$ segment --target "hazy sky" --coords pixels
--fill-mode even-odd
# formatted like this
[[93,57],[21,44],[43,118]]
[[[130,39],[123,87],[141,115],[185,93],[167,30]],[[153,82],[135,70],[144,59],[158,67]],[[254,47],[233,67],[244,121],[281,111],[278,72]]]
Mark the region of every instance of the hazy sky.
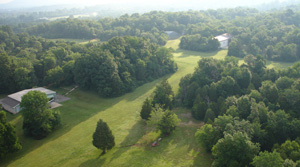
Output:
[[[35,1],[40,3],[41,4],[82,4],[105,4],[111,3],[109,4],[116,3],[127,3],[132,2],[136,3],[151,2],[163,2],[167,3],[182,2],[188,3],[189,1],[192,2],[198,1],[199,2],[204,2],[208,0],[45,0],[44,2],[41,0],[23,0],[23,3],[27,1],[31,3]],[[275,0],[251,0],[254,3],[256,1],[256,3],[260,2],[261,3],[274,1]],[[15,0],[0,0],[0,4],[3,4],[8,3]],[[224,0],[222,1],[226,1],[230,3],[236,2],[237,3],[241,2],[241,0]],[[287,1],[285,0],[279,0],[280,2],[283,1]],[[248,1],[250,1],[249,0],[245,0]]]
[[172,7],[178,8],[182,8],[184,7],[190,9],[206,9],[211,8],[211,9],[231,7],[244,6],[252,7],[254,6],[272,2],[277,3],[287,1],[295,1],[300,2],[300,0],[0,0],[0,4],[4,8],[25,8],[32,7],[47,6],[67,4],[79,5],[83,7],[88,6],[99,4],[106,4],[119,5],[117,4],[126,5],[145,5],[144,7],[148,6],[165,7],[174,8]]

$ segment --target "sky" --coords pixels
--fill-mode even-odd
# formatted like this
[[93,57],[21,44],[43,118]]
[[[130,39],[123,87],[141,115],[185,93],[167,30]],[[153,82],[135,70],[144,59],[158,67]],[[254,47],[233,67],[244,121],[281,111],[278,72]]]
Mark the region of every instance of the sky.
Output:
[[[130,3],[136,3],[151,2],[161,2],[170,3],[179,2],[179,1],[187,3],[190,1],[197,1],[195,0],[49,0],[45,2],[44,2],[40,0],[21,0],[24,2],[28,1],[29,2],[38,2],[41,4],[81,4],[89,4],[93,5],[98,4],[106,4],[121,3],[125,3],[123,2]],[[16,0],[0,0],[0,4],[5,4],[11,2]],[[251,1],[262,2],[269,2],[274,0],[253,0]],[[241,0],[225,0],[228,2],[235,2],[237,3]],[[206,0],[196,0],[202,2],[208,1]],[[286,0],[279,0],[280,2]]]
[[21,8],[35,7],[44,6],[72,4],[76,5],[81,4],[79,5],[90,6],[98,4],[110,4],[114,5],[123,4],[133,4],[140,5],[149,4],[159,6],[163,5],[166,6],[190,6],[195,7],[199,6],[203,8],[214,8],[216,5],[216,8],[223,7],[250,6],[259,5],[263,3],[267,3],[272,2],[276,3],[287,1],[300,1],[300,0],[0,0],[0,5],[2,6]]

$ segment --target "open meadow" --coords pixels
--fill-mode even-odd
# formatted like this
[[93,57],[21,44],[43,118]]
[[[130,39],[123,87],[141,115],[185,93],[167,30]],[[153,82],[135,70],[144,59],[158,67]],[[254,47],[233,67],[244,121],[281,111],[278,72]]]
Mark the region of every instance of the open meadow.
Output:
[[[169,136],[162,139],[159,146],[152,147],[151,143],[158,138],[159,134],[149,129],[141,119],[139,115],[143,101],[150,96],[155,88],[156,84],[160,83],[164,79],[162,78],[143,85],[132,92],[116,98],[101,98],[95,93],[78,89],[67,96],[71,98],[71,100],[64,102],[62,107],[58,108],[60,110],[62,118],[62,127],[55,131],[46,138],[42,140],[34,140],[23,135],[21,114],[12,116],[8,113],[8,119],[16,126],[17,132],[23,146],[22,150],[4,159],[4,161],[0,162],[0,166],[21,167],[44,166],[78,166],[82,167],[97,166],[121,167],[131,166],[158,166],[162,167],[167,166],[194,166],[207,167],[211,166],[212,160],[212,156],[206,153],[204,149],[195,141],[194,135],[197,129],[201,127],[202,123],[193,119],[189,111],[183,108],[177,108],[173,110],[181,120],[179,127]],[[202,57],[213,57],[219,59],[223,59],[227,53],[227,50],[222,50],[218,52],[205,53],[188,51],[178,49],[179,39],[169,41],[165,46],[175,48],[174,58],[178,65],[178,71],[171,75],[165,76],[173,88],[176,94],[181,77],[193,72],[197,64],[198,60]],[[107,122],[115,136],[116,146],[104,155],[100,156],[101,152],[92,145],[92,135],[95,130],[97,122],[100,118]],[[64,94],[67,91],[59,87],[58,93]]]

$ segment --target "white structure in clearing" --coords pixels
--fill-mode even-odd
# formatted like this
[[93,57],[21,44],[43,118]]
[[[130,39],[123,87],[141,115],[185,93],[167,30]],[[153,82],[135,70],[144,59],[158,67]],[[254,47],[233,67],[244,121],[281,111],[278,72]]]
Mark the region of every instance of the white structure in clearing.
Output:
[[19,113],[19,112],[22,108],[20,107],[20,103],[23,95],[27,94],[30,91],[38,91],[42,92],[46,94],[48,99],[49,99],[49,103],[57,101],[56,100],[56,92],[42,87],[40,87],[36,88],[23,90],[19,92],[13,93],[15,94],[7,95],[9,96],[5,98],[0,102],[2,105],[3,109],[12,113],[15,114]]
[[227,49],[231,40],[232,37],[233,36],[227,33],[224,34],[220,35],[215,37],[215,39],[217,39],[220,43],[220,47],[218,48]]

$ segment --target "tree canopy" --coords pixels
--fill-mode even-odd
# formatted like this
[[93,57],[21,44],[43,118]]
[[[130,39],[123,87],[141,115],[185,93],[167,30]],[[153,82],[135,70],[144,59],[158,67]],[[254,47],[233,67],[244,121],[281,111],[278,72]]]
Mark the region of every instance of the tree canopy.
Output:
[[0,111],[0,159],[1,159],[8,154],[11,153],[15,152],[21,149],[22,149],[22,147],[17,137],[15,128],[11,123],[7,122],[6,118],[6,114],[4,111]]
[[45,137],[51,132],[59,126],[60,126],[61,122],[60,115],[59,111],[54,111],[49,109],[48,99],[45,93],[43,93],[39,91],[29,91],[28,93],[22,96],[22,99],[20,105],[22,109],[23,121],[23,128],[25,135],[31,136],[37,139],[41,139]]

